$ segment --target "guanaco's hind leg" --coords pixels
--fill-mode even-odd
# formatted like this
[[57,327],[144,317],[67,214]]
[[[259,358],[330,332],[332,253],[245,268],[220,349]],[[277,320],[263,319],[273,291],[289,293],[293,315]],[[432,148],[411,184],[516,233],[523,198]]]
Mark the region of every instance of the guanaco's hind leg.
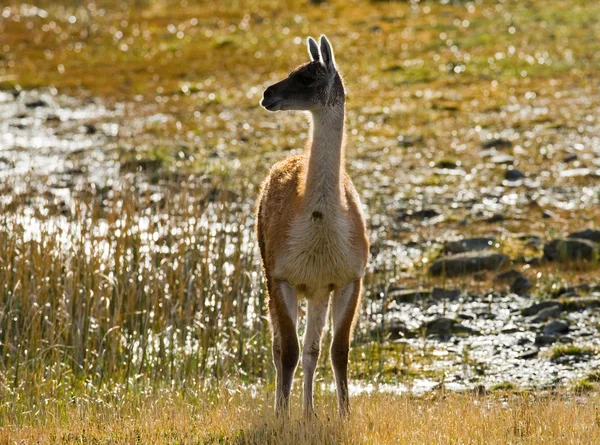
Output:
[[269,292],[269,308],[272,327],[272,344],[273,358],[277,373],[276,386],[275,408],[277,415],[289,414],[289,399],[292,386],[294,373],[298,363],[299,355],[299,347],[296,329],[298,307],[298,303],[295,289],[284,281],[274,281],[268,280]]
[[341,415],[346,416],[349,410],[348,389],[347,373],[349,348],[353,325],[354,318],[360,297],[361,287],[361,279],[350,283],[343,288],[335,290],[333,295],[332,304],[333,339],[331,349],[331,359],[336,381],[339,411]]
[[307,304],[306,329],[304,339],[302,354],[302,365],[304,377],[304,389],[303,410],[305,418],[311,417],[314,413],[313,396],[314,376],[320,352],[322,333],[326,322],[329,299],[328,295],[321,297],[308,299]]

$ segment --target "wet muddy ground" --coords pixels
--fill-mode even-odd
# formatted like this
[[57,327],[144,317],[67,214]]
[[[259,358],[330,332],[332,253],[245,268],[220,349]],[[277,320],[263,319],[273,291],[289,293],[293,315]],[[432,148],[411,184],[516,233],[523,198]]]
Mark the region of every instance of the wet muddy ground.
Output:
[[[353,391],[385,390],[422,392],[444,385],[447,389],[500,388],[551,388],[588,378],[600,364],[600,283],[597,279],[599,247],[596,231],[574,248],[576,253],[564,253],[554,258],[547,252],[550,242],[576,230],[599,229],[600,183],[600,98],[592,96],[595,84],[579,90],[528,97],[483,113],[439,113],[435,131],[422,126],[408,134],[396,134],[386,121],[386,115],[410,114],[414,102],[395,108],[350,110],[348,115],[349,137],[349,170],[362,194],[371,230],[372,250],[363,315],[359,322],[353,361],[359,377],[366,361],[377,361],[378,372],[358,380]],[[165,163],[145,157],[153,141],[147,130],[178,119],[161,108],[147,107],[134,119],[130,119],[132,104],[104,106],[101,100],[78,100],[51,89],[29,91],[9,90],[0,92],[0,175],[6,186],[2,199],[5,214],[1,231],[16,225],[36,225],[51,231],[50,219],[64,217],[43,210],[50,203],[67,208],[89,185],[105,190],[134,175],[139,193],[152,192],[156,202],[163,200],[159,178]],[[291,148],[275,153],[259,144],[273,145],[295,133],[295,145],[303,145],[301,118],[289,114],[264,116],[261,110],[228,110],[224,104],[213,116],[224,121],[210,132],[210,140],[221,140],[202,157],[211,169],[220,162],[228,169],[238,161],[237,171],[252,165],[256,152],[266,152],[268,162],[297,149]],[[240,229],[252,250],[252,196],[245,196],[231,187],[244,217]],[[169,233],[191,222],[173,217],[168,229],[148,238],[149,249],[160,244]],[[178,135],[172,147],[192,148],[199,135]],[[447,262],[455,256],[476,266],[461,265],[455,275]],[[363,347],[373,342],[384,346],[376,360]],[[180,159],[190,159],[187,172],[198,168],[198,159],[185,152]],[[434,106],[440,98],[425,89],[425,103]],[[502,256],[490,266],[483,258],[491,252]],[[205,173],[199,183],[212,187],[211,173]],[[453,245],[448,242],[475,236],[486,237]],[[229,154],[226,141],[235,138],[238,146]],[[285,128],[287,133],[272,141],[269,135]],[[22,216],[38,212],[37,223]],[[233,155],[244,151],[239,145],[247,145],[250,154]],[[259,316],[255,308],[246,315],[253,319]],[[253,275],[253,286],[260,286],[257,273]],[[256,176],[251,192],[261,179]],[[434,271],[437,260],[441,273]]]

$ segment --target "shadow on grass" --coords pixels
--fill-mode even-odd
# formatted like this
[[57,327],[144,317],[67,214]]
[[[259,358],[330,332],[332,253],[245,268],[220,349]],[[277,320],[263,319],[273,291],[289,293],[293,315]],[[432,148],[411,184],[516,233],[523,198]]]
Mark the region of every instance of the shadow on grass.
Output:
[[274,417],[265,419],[261,422],[244,427],[226,436],[213,435],[207,439],[209,443],[254,444],[311,444],[334,443],[356,443],[349,430],[348,423],[337,418],[333,419],[314,419],[310,420],[296,419],[278,419]]

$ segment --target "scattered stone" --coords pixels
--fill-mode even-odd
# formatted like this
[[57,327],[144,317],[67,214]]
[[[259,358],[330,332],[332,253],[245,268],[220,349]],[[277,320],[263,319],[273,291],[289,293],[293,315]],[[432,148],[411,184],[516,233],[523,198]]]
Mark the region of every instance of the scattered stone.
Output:
[[462,312],[458,314],[458,317],[463,320],[467,320],[472,321],[476,320],[476,315],[471,313]]
[[97,127],[93,124],[91,123],[87,123],[83,125],[85,133],[89,135],[96,134],[98,130],[97,131]]
[[402,135],[398,136],[399,145],[403,147],[409,147],[417,144],[423,142],[423,137],[421,136],[407,136]]
[[563,157],[562,162],[567,163],[569,163],[578,159],[578,157],[576,154],[572,153],[571,154],[567,154],[567,155]]
[[526,265],[527,264],[531,266],[537,266],[541,265],[543,261],[543,257],[534,257],[526,261]]
[[515,325],[511,323],[503,328],[502,327],[501,333],[506,334],[510,334],[515,333],[520,331],[520,329]]
[[534,323],[539,323],[547,321],[551,318],[555,318],[559,316],[562,312],[562,306],[551,306],[553,307],[548,307],[540,311],[530,320]]
[[446,289],[437,287],[433,287],[432,298],[438,300],[454,300],[458,298],[461,294],[460,289]]
[[495,164],[500,165],[510,165],[514,164],[515,160],[516,159],[512,156],[504,154],[498,154],[491,157],[490,161]]
[[414,210],[410,209],[402,213],[398,216],[402,220],[407,220],[412,218],[423,219],[427,219],[435,217],[440,215],[440,213],[433,209],[424,209]]
[[542,218],[545,219],[554,219],[557,217],[556,213],[546,209],[545,208],[542,212]]
[[517,358],[524,359],[529,359],[533,358],[537,356],[540,350],[536,347],[530,347],[525,351],[518,356]]
[[562,262],[588,260],[594,259],[600,252],[600,245],[590,240],[577,238],[558,238],[551,241],[544,246],[544,256],[545,260]]
[[535,340],[535,344],[539,346],[543,346],[555,343],[557,341],[557,337],[554,335],[540,334],[536,336]]
[[467,238],[455,241],[451,241],[445,244],[445,252],[453,254],[468,252],[473,251],[480,251],[488,249],[494,246],[496,240],[492,237],[477,237],[473,238]]
[[580,295],[577,291],[577,287],[561,287],[555,291],[554,290],[551,294],[552,298],[557,298],[561,297],[564,298],[575,297],[579,297]]
[[597,177],[599,173],[593,171],[588,168],[575,168],[573,169],[563,170],[560,172],[560,176],[564,178],[573,177]]
[[506,254],[488,251],[475,252],[477,253],[468,252],[444,257],[433,262],[429,270],[430,274],[434,276],[444,275],[450,277],[458,276],[487,270],[492,271],[496,271],[509,262],[509,258]]
[[569,325],[565,322],[561,320],[553,320],[546,325],[543,329],[543,333],[547,335],[561,335],[567,333],[569,330]]
[[392,339],[405,338],[409,333],[409,331],[405,324],[401,320],[393,319],[386,322],[386,331]]
[[432,294],[431,291],[424,290],[420,289],[398,289],[389,291],[388,296],[389,301],[393,300],[399,303],[412,303],[420,300],[429,298]]
[[21,94],[22,92],[22,90],[20,86],[18,87],[14,87],[9,90],[8,89],[8,93],[12,95],[13,99],[17,99]]
[[489,149],[493,148],[500,149],[505,149],[512,148],[514,144],[510,141],[506,139],[502,138],[497,138],[495,139],[490,139],[482,142],[481,145],[483,149]]
[[458,334],[479,334],[479,331],[469,327],[463,325],[452,319],[445,317],[440,317],[425,323],[424,327],[428,335],[436,335],[445,336],[449,335],[453,333]]
[[520,277],[524,277],[524,275],[520,272],[514,269],[511,269],[500,273],[495,276],[495,280],[499,282],[508,284],[510,283],[512,284],[516,279]]
[[579,298],[573,298],[561,299],[560,302],[562,306],[565,311],[570,312],[582,311],[591,308],[596,308],[600,307],[600,298],[596,297],[587,297],[583,298],[581,297]]
[[527,293],[531,289],[532,285],[530,281],[526,277],[522,275],[522,276],[516,278],[510,287],[510,291],[518,295],[523,295]]
[[488,272],[484,271],[477,271],[479,272],[474,272],[472,275],[473,280],[479,282],[483,282],[488,280]]
[[495,213],[484,221],[491,223],[506,221],[504,220],[506,219],[504,215],[500,213]]
[[455,160],[449,159],[441,159],[436,165],[437,168],[444,169],[453,169],[457,168],[457,163]]
[[561,343],[569,344],[574,342],[574,340],[573,338],[569,336],[563,335],[558,338],[558,341]]
[[562,308],[562,304],[560,302],[552,301],[541,301],[543,302],[536,303],[528,307],[521,310],[521,314],[524,316],[532,316],[538,314],[541,310],[549,308],[554,307]]
[[26,107],[32,109],[40,107],[47,107],[48,105],[48,103],[40,99],[39,99],[32,101],[25,104]]
[[592,229],[585,229],[585,230],[574,232],[568,235],[567,237],[570,238],[585,239],[596,243],[600,243],[600,230]]
[[537,247],[541,245],[542,244],[542,240],[540,236],[533,234],[525,234],[517,237],[518,240],[523,241],[524,241],[526,246]]
[[454,325],[456,324],[455,320],[450,319],[445,317],[441,317],[436,319],[435,319],[426,323],[425,326],[427,334],[433,334],[446,335],[450,333]]
[[517,181],[522,179],[525,178],[525,174],[523,173],[519,170],[512,168],[510,168],[506,170],[505,175],[505,179],[509,181]]

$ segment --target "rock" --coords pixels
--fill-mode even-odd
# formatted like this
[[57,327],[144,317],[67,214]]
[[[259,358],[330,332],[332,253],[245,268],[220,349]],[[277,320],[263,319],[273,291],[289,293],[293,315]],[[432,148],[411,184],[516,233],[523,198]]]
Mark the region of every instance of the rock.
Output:
[[401,320],[391,319],[386,324],[386,331],[392,339],[405,338],[409,333],[409,331],[405,324]]
[[455,160],[449,159],[441,159],[436,165],[437,168],[442,169],[453,169],[457,168],[457,163]]
[[41,107],[47,107],[48,105],[48,103],[40,99],[39,99],[32,101],[25,104],[26,107],[31,109]]
[[516,279],[520,277],[524,277],[524,275],[520,272],[514,269],[511,269],[500,273],[495,276],[495,280],[502,283],[512,284]]
[[399,145],[403,147],[409,147],[417,144],[423,142],[423,137],[421,136],[408,136],[400,135],[402,136],[398,136]]
[[554,307],[562,308],[562,304],[560,302],[552,301],[541,301],[543,302],[536,303],[528,307],[521,310],[521,314],[524,316],[530,316],[535,315],[541,311],[541,310],[549,308]]
[[429,273],[434,276],[439,276],[443,275],[451,277],[474,273],[485,270],[493,271],[497,270],[509,262],[509,258],[506,254],[488,251],[483,251],[475,253],[469,252],[444,257],[437,260],[430,265]]
[[449,334],[455,324],[455,320],[444,317],[439,318],[435,319],[426,323],[425,326],[427,334],[438,334],[442,335]]
[[97,131],[97,127],[93,124],[91,123],[87,123],[83,125],[83,126],[85,133],[89,135],[96,134],[98,130]]
[[425,323],[424,327],[428,335],[434,335],[447,336],[453,333],[460,334],[479,334],[479,331],[469,327],[463,325],[452,319],[445,317],[440,317]]
[[435,217],[440,215],[440,213],[433,209],[424,209],[414,210],[410,209],[405,212],[401,212],[399,216],[400,220],[405,220],[413,218],[422,219],[427,219]]
[[520,276],[515,279],[510,288],[510,291],[518,295],[522,295],[527,293],[532,287],[531,282],[524,276]]
[[577,160],[578,158],[577,154],[571,153],[572,154],[568,154],[563,157],[562,162],[567,163]]
[[551,261],[565,262],[572,261],[590,260],[595,259],[598,254],[600,254],[600,245],[590,240],[577,238],[558,238],[551,241],[544,246],[544,259]]
[[534,323],[539,323],[544,322],[551,318],[555,318],[559,316],[562,312],[562,306],[551,306],[553,307],[548,307],[540,311],[530,320]]
[[506,139],[502,138],[496,138],[494,139],[489,139],[485,141],[482,142],[481,145],[483,149],[489,149],[493,148],[500,149],[505,149],[512,148],[514,144],[510,141]]
[[475,272],[472,274],[472,278],[474,281],[481,282],[487,281],[489,278],[488,274],[489,275],[487,271],[477,271],[479,272]]
[[524,235],[517,236],[520,241],[524,241],[526,246],[534,247],[538,247],[542,244],[542,240],[540,236],[533,234],[524,234]]
[[561,320],[553,320],[546,325],[543,329],[543,333],[547,335],[561,335],[567,333],[569,330],[569,325],[565,322]]
[[570,238],[584,239],[595,242],[596,243],[600,243],[600,230],[590,229],[585,229],[585,230],[574,232],[568,235],[567,237]]
[[60,117],[58,115],[54,114],[51,114],[46,117],[46,122],[60,122],[62,121]]
[[419,300],[424,299],[431,297],[431,291],[424,290],[420,289],[398,289],[389,291],[388,296],[388,300],[394,300],[400,303],[412,303]]
[[537,356],[540,350],[536,347],[530,347],[518,356],[518,358],[523,359],[529,359],[533,358]]
[[489,223],[492,223],[505,221],[505,219],[506,219],[504,215],[500,213],[494,213],[492,216],[488,217],[485,221]]
[[500,165],[510,165],[514,164],[515,160],[516,159],[512,156],[504,154],[498,154],[491,157],[490,161],[495,164]]
[[512,168],[510,168],[506,170],[505,175],[505,179],[509,181],[517,181],[521,179],[525,178],[525,174],[523,173],[519,170]]
[[433,287],[432,298],[438,300],[453,300],[458,298],[461,294],[460,289],[446,289],[437,287]]
[[530,266],[537,266],[541,265],[543,261],[543,257],[534,257],[529,259],[525,262]]
[[477,319],[476,315],[471,313],[462,312],[458,314],[458,318],[465,320],[473,321]]
[[551,298],[557,298],[561,297],[565,298],[570,297],[578,297],[581,295],[576,290],[581,289],[585,291],[589,290],[589,286],[583,287],[576,286],[574,287],[566,287],[562,286],[557,289],[551,292]]
[[591,308],[596,308],[600,307],[600,298],[594,297],[586,297],[584,298],[580,297],[578,298],[574,298],[560,299],[561,303],[564,310],[569,312],[582,311]]
[[480,251],[488,249],[494,246],[496,240],[492,237],[477,237],[473,238],[467,238],[455,241],[451,241],[445,244],[445,252],[453,254],[462,253],[472,251]]
[[598,171],[594,172],[588,168],[575,168],[571,169],[565,170],[560,171],[560,176],[564,178],[577,177],[591,177],[593,178],[598,177]]
[[535,344],[539,346],[542,346],[552,344],[556,342],[557,341],[557,337],[553,335],[541,334],[540,334],[536,336],[535,340]]

